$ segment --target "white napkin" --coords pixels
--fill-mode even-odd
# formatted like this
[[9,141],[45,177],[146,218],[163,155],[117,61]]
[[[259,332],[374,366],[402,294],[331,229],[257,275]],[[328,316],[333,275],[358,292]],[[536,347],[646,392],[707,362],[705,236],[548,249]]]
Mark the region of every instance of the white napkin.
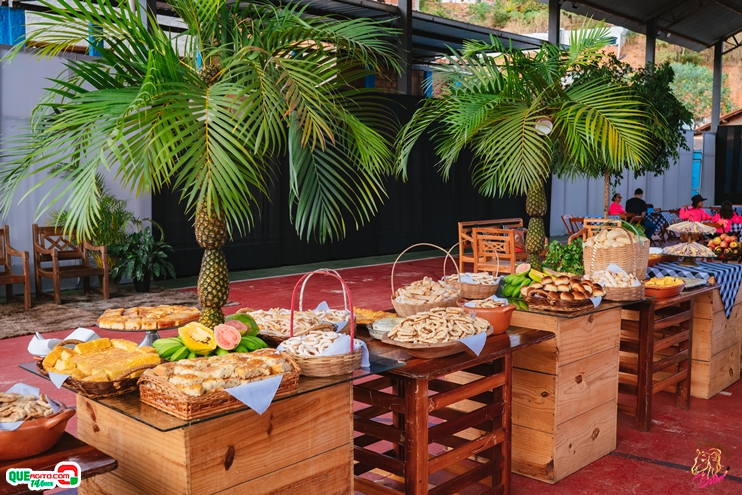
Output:
[[283,379],[282,375],[256,381],[224,390],[262,416],[265,411],[270,405]]
[[[348,316],[346,320],[339,322],[330,322],[334,327],[336,332],[338,332],[346,327],[350,319],[350,315],[348,312]],[[313,311],[328,311],[330,308],[326,301],[322,301]]]
[[63,384],[70,376],[70,375],[53,372],[49,372],[49,378],[52,383],[60,390]]
[[[496,302],[500,302],[504,304],[504,305],[508,305],[509,301],[505,298],[500,298],[494,295],[489,297],[486,299],[491,299]],[[469,307],[475,307],[475,305],[474,301],[469,301],[465,303],[464,302],[464,306]]]
[[462,283],[474,284],[474,281],[470,275],[471,274],[465,273],[460,276],[459,281]]
[[[47,356],[52,349],[62,340],[60,339],[45,339],[41,334],[36,333],[32,338],[28,345],[28,352],[34,356],[43,357]],[[79,327],[63,340],[79,340],[84,342],[88,342],[100,338],[93,330]]]
[[600,304],[602,300],[602,296],[597,296],[599,297],[594,297],[590,298],[590,300],[593,304],[595,308],[596,307]]
[[[344,354],[348,353],[350,349],[350,336],[345,334],[340,334],[338,339],[337,339],[319,355],[327,356],[331,355]],[[370,366],[369,357],[369,352],[365,343],[361,340],[355,338],[354,347],[362,347],[362,361],[361,366],[366,368]]]
[[486,332],[480,332],[480,333],[467,337],[461,338],[459,341],[465,345],[475,353],[475,355],[479,356],[486,342],[487,337]]
[[[16,393],[26,395],[33,395],[38,399],[40,392],[38,388],[27,385],[23,383],[17,383],[6,392],[11,393]],[[18,422],[6,423],[0,423],[0,430],[7,431],[13,431],[20,427],[24,421],[16,421]],[[56,413],[59,409],[59,405],[52,400],[48,400],[53,412]]]

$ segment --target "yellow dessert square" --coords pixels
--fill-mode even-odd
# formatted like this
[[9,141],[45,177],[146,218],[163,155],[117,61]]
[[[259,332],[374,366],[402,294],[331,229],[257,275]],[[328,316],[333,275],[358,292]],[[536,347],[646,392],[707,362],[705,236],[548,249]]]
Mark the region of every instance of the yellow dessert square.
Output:
[[111,341],[107,338],[100,338],[87,343],[78,344],[75,348],[75,352],[78,354],[86,354],[94,352],[98,350],[107,348],[111,347]]
[[137,348],[137,343],[123,339],[112,339],[111,344],[114,348],[129,351],[135,351]]

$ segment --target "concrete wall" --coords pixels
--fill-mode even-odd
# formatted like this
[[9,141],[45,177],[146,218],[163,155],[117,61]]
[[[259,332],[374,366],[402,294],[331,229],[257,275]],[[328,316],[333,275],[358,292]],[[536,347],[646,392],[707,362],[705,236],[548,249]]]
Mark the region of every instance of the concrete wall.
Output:
[[[33,108],[39,101],[45,88],[51,85],[47,78],[56,78],[65,70],[64,59],[81,59],[83,55],[70,54],[52,59],[38,60],[31,49],[22,52],[10,63],[5,62],[0,65],[0,133],[4,137],[18,132],[18,128],[27,124]],[[20,202],[24,195],[34,184],[38,178],[30,178],[23,182],[16,196],[14,204],[3,220],[10,227],[12,246],[16,249],[29,251],[32,265],[32,240],[31,227],[34,222],[44,224],[49,217],[46,215],[38,216],[36,210],[45,194],[52,188],[52,183],[46,184],[33,192]],[[148,197],[137,199],[127,191],[122,191],[112,180],[113,174],[106,172],[110,189],[117,197],[128,200],[130,209],[138,216],[145,218],[151,217],[151,201]],[[5,56],[9,49],[8,45],[0,45],[0,57]],[[20,271],[20,259],[14,258],[14,271]],[[78,283],[74,279],[66,281],[66,287],[74,286]],[[19,292],[21,286],[16,286],[15,291]]]
[[[692,178],[692,152],[681,149],[679,161],[662,175],[657,177],[650,175],[634,179],[633,174],[626,171],[623,182],[610,193],[619,192],[623,197],[623,203],[632,196],[635,189],[641,187],[644,191],[644,200],[658,208],[673,209],[690,203]],[[580,180],[571,182],[554,178],[552,185],[552,196],[550,208],[551,223],[550,236],[566,235],[566,230],[561,219],[561,215],[568,214],[577,217],[602,217],[604,200],[604,180]],[[693,148],[693,133],[687,130],[686,139],[689,148]],[[706,196],[703,187],[704,180],[702,175],[702,194],[711,199],[706,204],[712,204],[713,196]],[[713,193],[713,176],[709,186]],[[713,160],[710,167],[703,168],[713,168]],[[704,166],[707,161],[704,155]]]

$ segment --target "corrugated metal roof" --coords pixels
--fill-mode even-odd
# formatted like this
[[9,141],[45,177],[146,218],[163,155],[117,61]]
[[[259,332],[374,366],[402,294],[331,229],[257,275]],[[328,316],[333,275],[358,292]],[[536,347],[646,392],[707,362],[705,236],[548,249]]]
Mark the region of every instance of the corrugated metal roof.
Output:
[[[598,19],[623,27],[635,32],[646,34],[646,23],[654,17],[657,21],[658,39],[699,51],[712,46],[719,40],[724,40],[742,31],[742,0],[575,0],[565,0],[561,6],[563,10]],[[542,3],[548,4],[548,0],[538,0]]]

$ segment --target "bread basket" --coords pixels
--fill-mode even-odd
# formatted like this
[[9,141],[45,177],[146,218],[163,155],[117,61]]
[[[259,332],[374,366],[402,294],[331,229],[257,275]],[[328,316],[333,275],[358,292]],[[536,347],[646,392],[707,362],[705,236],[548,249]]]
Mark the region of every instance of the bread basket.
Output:
[[604,226],[599,230],[614,230],[618,229],[626,232],[630,240],[630,244],[619,247],[607,248],[597,248],[594,246],[587,246],[583,247],[583,262],[586,275],[592,275],[593,271],[605,270],[610,263],[614,263],[622,268],[628,273],[633,274],[640,280],[644,280],[646,277],[650,245],[649,240],[645,238],[643,241],[636,242],[633,235],[626,230],[620,227],[610,226]]
[[[484,299],[495,294],[499,286],[499,283],[491,284],[475,284],[457,281],[448,281],[446,274],[446,262],[451,255],[452,250],[461,244],[457,243],[447,252],[448,256],[444,260],[444,279],[451,285],[458,285],[461,297],[465,299]],[[499,274],[499,256],[497,251],[492,251],[498,261],[496,271],[493,275],[496,279]],[[462,273],[458,273],[459,277],[461,277]]]

